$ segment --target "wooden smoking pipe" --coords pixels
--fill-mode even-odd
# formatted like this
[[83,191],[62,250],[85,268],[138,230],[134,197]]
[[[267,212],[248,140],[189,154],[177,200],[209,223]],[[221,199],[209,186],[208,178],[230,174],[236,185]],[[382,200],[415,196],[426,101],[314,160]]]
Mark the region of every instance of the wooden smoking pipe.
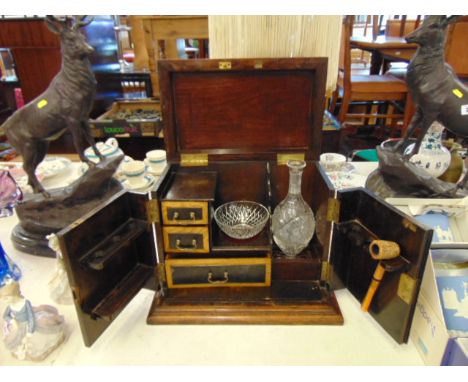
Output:
[[361,305],[361,309],[366,312],[367,312],[372,302],[374,296],[379,286],[388,267],[392,265],[385,260],[391,260],[400,256],[400,247],[396,242],[383,240],[373,240],[369,246],[369,251],[372,258],[379,261],[376,269],[375,269],[371,283],[364,299]]

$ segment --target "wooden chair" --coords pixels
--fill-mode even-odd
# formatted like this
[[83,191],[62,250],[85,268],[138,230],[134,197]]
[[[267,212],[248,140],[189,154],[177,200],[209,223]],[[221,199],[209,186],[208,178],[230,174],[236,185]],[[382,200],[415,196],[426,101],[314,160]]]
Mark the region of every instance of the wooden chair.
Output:
[[390,126],[395,127],[398,120],[407,121],[404,118],[404,113],[395,113],[393,107],[371,113],[369,107],[365,113],[350,113],[350,107],[351,103],[360,102],[375,104],[378,102],[388,104],[392,102],[399,101],[404,104],[406,102],[408,94],[407,87],[405,82],[390,75],[385,74],[381,75],[351,75],[350,38],[352,27],[352,16],[345,16],[343,26],[339,70],[336,90],[333,94],[330,106],[330,111],[336,115],[337,100],[341,98],[341,106],[337,118],[341,124],[350,124],[350,118],[366,119],[371,118],[381,118],[386,120],[390,120]]
[[191,16],[131,16],[131,21],[134,34],[132,37],[135,45],[135,68],[140,69],[150,69],[153,91],[153,96],[159,98],[158,61],[163,58],[172,59],[176,59],[180,58],[177,43],[177,39],[195,39],[199,40],[200,46],[199,50],[200,54],[200,58],[204,58],[204,54],[206,50],[205,41],[209,39],[208,28],[208,16],[204,15],[195,15]]
[[[413,20],[407,20],[405,14],[398,19],[391,19],[387,20],[385,27],[385,36],[392,37],[403,37],[410,33],[419,27],[421,20],[420,16]],[[390,62],[384,59],[382,71],[404,80],[406,77],[406,70],[408,63],[404,62]]]
[[[365,69],[369,63],[370,65],[370,53],[363,50],[357,49],[352,49],[351,55],[351,59],[352,65],[356,64],[359,65],[363,65]],[[372,24],[371,15],[367,15],[365,22],[357,22],[357,21],[353,23],[353,32],[355,32],[362,29],[362,36],[367,36],[369,28],[372,28]],[[353,35],[353,33],[350,34]]]
[[447,33],[447,37],[445,49],[445,54],[446,62],[451,65],[458,77],[460,77],[464,82],[468,82],[468,50],[466,50],[468,38],[468,16],[462,16],[456,23],[448,25]]
[[403,37],[411,32],[416,29],[419,25],[421,21],[420,19],[408,20],[405,17],[401,19],[393,19],[387,20],[385,28],[385,35],[392,37]]

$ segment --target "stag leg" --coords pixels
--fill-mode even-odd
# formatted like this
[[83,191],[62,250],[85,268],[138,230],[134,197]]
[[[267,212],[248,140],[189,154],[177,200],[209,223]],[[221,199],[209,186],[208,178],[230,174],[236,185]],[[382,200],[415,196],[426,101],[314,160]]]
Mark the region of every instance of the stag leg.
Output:
[[418,126],[422,123],[423,119],[423,115],[422,111],[419,106],[415,111],[415,112],[407,129],[403,137],[394,148],[393,151],[396,152],[402,152],[405,147],[407,146],[406,144],[413,134]]
[[100,161],[104,160],[105,158],[104,157],[97,149],[94,138],[92,137],[90,128],[89,123],[87,120],[83,120],[80,122],[83,135],[88,145],[92,147],[95,154],[95,155],[99,157]]
[[84,152],[86,148],[86,144],[82,131],[80,127],[80,121],[73,119],[68,121],[68,125],[71,132],[75,149],[81,161],[88,164],[91,167],[95,166],[95,163],[91,161],[85,156]]
[[38,165],[42,162],[46,155],[48,149],[49,143],[45,141],[34,140],[29,142],[25,142],[25,145],[21,153],[23,157],[23,167],[28,177],[28,183],[32,188],[35,193],[42,193],[46,197],[50,197],[50,195],[43,187],[38,180],[35,174],[35,171]]
[[418,153],[423,139],[424,137],[431,125],[436,119],[436,114],[431,114],[427,115],[427,113],[423,118],[420,131],[415,144],[412,150],[403,156],[407,161],[413,154]]

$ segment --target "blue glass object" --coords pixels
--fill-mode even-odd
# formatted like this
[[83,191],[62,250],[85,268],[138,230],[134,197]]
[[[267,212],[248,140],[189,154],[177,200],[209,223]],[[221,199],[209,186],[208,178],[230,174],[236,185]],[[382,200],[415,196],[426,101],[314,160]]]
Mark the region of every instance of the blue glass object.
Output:
[[21,278],[21,271],[17,265],[9,258],[0,243],[0,287],[4,286],[6,282],[9,278],[13,279],[17,281]]

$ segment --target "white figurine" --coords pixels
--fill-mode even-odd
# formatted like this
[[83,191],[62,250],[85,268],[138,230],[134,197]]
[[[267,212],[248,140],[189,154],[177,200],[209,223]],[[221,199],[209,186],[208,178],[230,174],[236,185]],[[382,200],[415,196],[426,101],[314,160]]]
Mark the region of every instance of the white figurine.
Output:
[[50,296],[56,303],[66,305],[73,303],[72,293],[70,288],[68,279],[66,271],[64,266],[62,254],[59,245],[57,236],[55,234],[51,234],[46,237],[48,240],[48,245],[56,254],[56,266],[54,274],[48,284]]
[[21,360],[42,361],[65,340],[65,326],[64,319],[54,307],[49,305],[41,305],[34,308],[30,302],[21,295],[19,283],[13,280],[9,280],[5,286],[0,289],[0,298],[7,300],[8,306],[3,315],[4,322],[3,327],[3,341],[6,347],[11,353],[15,357]]

